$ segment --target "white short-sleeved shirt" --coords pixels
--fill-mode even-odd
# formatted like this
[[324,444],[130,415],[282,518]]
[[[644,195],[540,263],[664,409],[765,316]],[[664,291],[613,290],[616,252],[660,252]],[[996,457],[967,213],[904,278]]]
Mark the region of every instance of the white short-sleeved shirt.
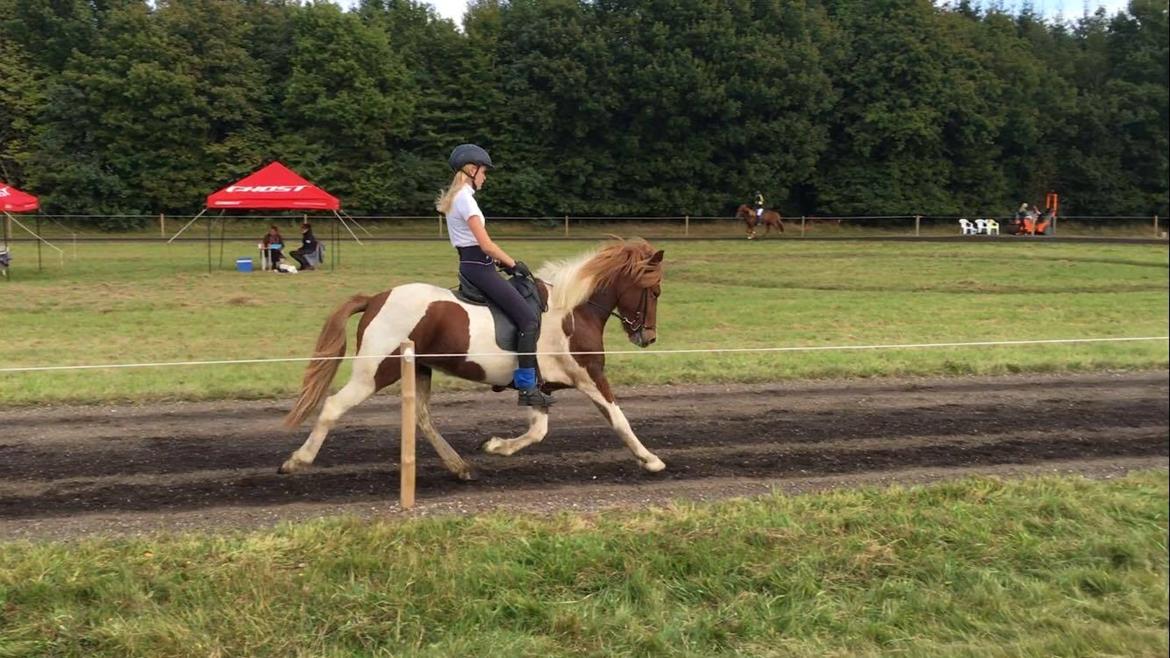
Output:
[[469,227],[468,222],[470,217],[478,215],[486,225],[486,218],[480,209],[474,197],[474,191],[471,185],[464,185],[456,194],[451,204],[450,210],[446,216],[446,221],[451,244],[456,247],[478,246],[478,242]]

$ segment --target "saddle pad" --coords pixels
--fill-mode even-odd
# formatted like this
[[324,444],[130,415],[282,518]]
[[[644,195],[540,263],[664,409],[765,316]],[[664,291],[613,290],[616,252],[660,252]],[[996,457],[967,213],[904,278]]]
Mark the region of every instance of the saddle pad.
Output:
[[[516,326],[508,316],[496,305],[490,302],[484,293],[461,275],[459,276],[460,287],[452,290],[457,299],[469,304],[487,306],[492,314],[495,330],[496,343],[502,350],[515,351],[518,331]],[[538,332],[542,314],[547,308],[539,293],[536,282],[526,277],[512,276],[508,281],[520,294],[536,314],[538,325]]]

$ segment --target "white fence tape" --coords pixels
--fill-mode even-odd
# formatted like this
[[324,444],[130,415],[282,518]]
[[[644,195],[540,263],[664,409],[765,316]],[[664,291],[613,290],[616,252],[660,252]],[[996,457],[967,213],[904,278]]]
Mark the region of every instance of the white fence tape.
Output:
[[[809,346],[751,348],[724,348],[657,350],[619,350],[599,352],[539,352],[535,354],[550,356],[563,355],[587,355],[604,354],[608,356],[627,355],[659,356],[679,354],[779,353],[784,352],[920,349],[956,347],[981,347],[1148,341],[1170,341],[1170,336],[1150,336],[1146,337],[1115,337],[959,342],[899,344]],[[258,364],[313,361],[400,358],[399,354],[360,355],[333,357],[303,357],[193,361],[99,364],[16,367],[1,367],[0,373],[10,373],[142,368]],[[448,357],[500,357],[502,353],[419,353],[414,356],[418,359]]]

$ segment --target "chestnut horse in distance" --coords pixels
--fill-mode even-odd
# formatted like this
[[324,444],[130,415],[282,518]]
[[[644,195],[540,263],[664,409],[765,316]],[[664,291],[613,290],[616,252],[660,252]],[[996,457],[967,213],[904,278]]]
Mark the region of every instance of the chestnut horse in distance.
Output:
[[736,218],[744,221],[747,227],[747,239],[754,239],[758,237],[757,232],[758,226],[764,226],[765,236],[774,227],[782,233],[784,228],[781,216],[777,211],[765,208],[758,219],[755,208],[747,204],[741,204],[736,211]]

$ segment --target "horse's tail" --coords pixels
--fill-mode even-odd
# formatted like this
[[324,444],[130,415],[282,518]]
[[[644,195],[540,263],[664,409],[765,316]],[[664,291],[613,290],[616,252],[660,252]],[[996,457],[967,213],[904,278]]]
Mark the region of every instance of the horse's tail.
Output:
[[341,304],[328,318],[318,337],[312,361],[306,369],[299,395],[293,407],[283,420],[284,427],[291,429],[296,428],[312,411],[316,409],[326,395],[330,385],[341,363],[340,358],[346,353],[346,324],[350,316],[366,310],[372,297],[358,294]]

